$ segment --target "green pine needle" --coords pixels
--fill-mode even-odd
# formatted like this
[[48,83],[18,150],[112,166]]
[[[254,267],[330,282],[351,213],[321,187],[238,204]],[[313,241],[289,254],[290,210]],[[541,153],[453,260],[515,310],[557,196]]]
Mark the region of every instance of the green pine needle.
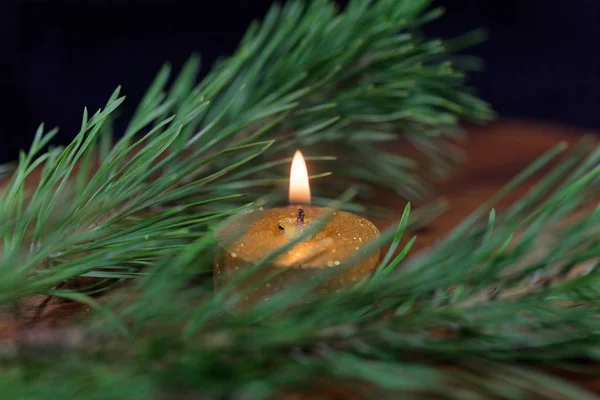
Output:
[[[295,388],[332,382],[373,398],[524,398],[530,396],[554,398],[594,398],[581,389],[519,363],[524,361],[559,366],[579,357],[598,362],[598,228],[600,207],[566,223],[565,218],[594,198],[598,187],[600,148],[591,149],[589,140],[569,151],[533,190],[505,211],[493,210],[494,203],[530,178],[565,148],[561,145],[541,157],[437,245],[418,256],[410,255],[415,237],[401,245],[413,226],[440,213],[440,203],[412,211],[407,205],[400,221],[342,266],[270,298],[245,313],[230,313],[232,303],[244,297],[231,286],[214,293],[211,276],[216,228],[225,219],[249,209],[277,204],[290,156],[297,147],[309,152],[319,205],[338,198],[333,207],[359,211],[369,188],[383,187],[416,201],[424,194],[420,171],[444,172],[460,157],[448,140],[460,136],[459,121],[485,122],[493,116],[488,106],[464,89],[464,74],[473,61],[450,54],[482,39],[480,31],[448,42],[423,38],[421,26],[442,14],[425,0],[355,0],[341,11],[329,0],[275,4],[262,23],[253,24],[232,56],[218,64],[197,84],[200,59],[193,55],[170,86],[171,68],[165,65],[150,86],[120,140],[113,143],[112,122],[123,99],[115,89],[104,108],[91,115],[85,108],[80,132],[68,146],[41,153],[56,132],[39,127],[29,152],[23,153],[0,197],[0,304],[18,302],[30,296],[44,294],[83,303],[99,312],[81,319],[75,332],[50,331],[41,341],[29,336],[0,350],[3,359],[0,391],[8,398],[226,398],[272,398]],[[375,275],[344,290],[306,302],[301,300],[370,251],[389,245]],[[425,165],[380,146],[402,139],[424,153],[431,163]],[[63,284],[84,277],[98,280],[78,290],[64,289]],[[238,279],[257,273],[287,247],[271,254]]]

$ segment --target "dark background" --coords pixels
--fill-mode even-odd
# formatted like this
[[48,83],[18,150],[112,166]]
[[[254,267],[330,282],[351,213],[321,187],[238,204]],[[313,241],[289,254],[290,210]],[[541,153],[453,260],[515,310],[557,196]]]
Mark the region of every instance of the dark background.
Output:
[[[36,127],[43,120],[48,127],[61,126],[57,143],[65,143],[77,133],[84,105],[94,110],[103,105],[114,88],[120,84],[127,97],[123,115],[128,116],[163,62],[168,61],[177,69],[193,51],[201,53],[205,72],[217,56],[230,54],[251,21],[264,15],[272,0],[219,1],[135,0],[0,0],[0,93],[3,100],[0,109],[0,163],[16,158],[20,148],[28,147]],[[470,83],[502,116],[541,120],[600,129],[600,2],[596,0],[439,0],[437,4],[447,7],[447,15],[427,28],[429,34],[444,37],[460,34],[473,28],[487,27],[491,39],[469,52],[484,58],[487,66],[484,72],[471,76]]]

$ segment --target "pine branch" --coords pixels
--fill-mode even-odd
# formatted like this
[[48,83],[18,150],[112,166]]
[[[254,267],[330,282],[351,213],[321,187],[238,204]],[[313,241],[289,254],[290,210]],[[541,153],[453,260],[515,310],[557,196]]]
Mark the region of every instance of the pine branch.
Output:
[[[110,122],[123,99],[116,89],[103,110],[99,110],[90,118],[85,110],[80,132],[69,146],[38,155],[55,133],[40,126],[30,152],[22,155],[13,179],[2,195],[0,219],[5,270],[20,271],[1,282],[0,302],[9,302],[28,295],[44,293],[67,279],[88,274],[120,273],[125,277],[166,254],[204,236],[210,224],[239,211],[241,207],[272,191],[272,185],[284,182],[276,167],[286,163],[291,147],[320,145],[330,140],[338,157],[333,169],[339,178],[347,175],[410,194],[419,184],[409,172],[410,161],[371,147],[368,141],[397,138],[398,134],[372,135],[373,129],[389,130],[434,149],[444,145],[437,137],[456,133],[458,117],[483,121],[491,115],[485,103],[463,92],[461,74],[442,63],[448,53],[440,41],[427,41],[419,35],[418,28],[440,12],[426,10],[428,2],[354,1],[340,14],[331,2],[315,1],[307,5],[294,1],[283,7],[274,6],[262,25],[254,24],[233,56],[216,66],[200,83],[193,87],[200,61],[193,57],[167,91],[170,67],[163,67],[145,95],[121,139],[112,146]],[[30,194],[25,192],[25,180],[37,168],[44,166],[36,189]],[[358,204],[348,204],[349,209],[362,211]],[[311,159],[332,160],[331,155]]]
[[[97,371],[106,359],[122,367],[108,372],[119,390],[126,391],[132,381],[155,394],[183,389],[185,393],[217,398],[225,394],[242,393],[250,398],[263,398],[293,387],[336,380],[358,392],[357,382],[375,384],[363,393],[377,399],[386,396],[412,398],[462,398],[467,394],[511,398],[531,395],[542,398],[594,398],[584,390],[538,371],[508,363],[527,361],[555,366],[583,357],[597,361],[597,273],[593,267],[567,274],[583,263],[597,264],[598,250],[594,229],[600,216],[596,208],[573,220],[563,220],[597,193],[599,147],[589,152],[584,145],[571,151],[528,195],[501,214],[492,213],[484,225],[479,211],[421,259],[402,267],[396,260],[381,264],[382,272],[356,286],[309,304],[298,303],[296,299],[319,284],[319,280],[291,290],[245,314],[229,314],[221,293],[213,294],[208,283],[188,286],[198,264],[209,265],[213,261],[207,251],[213,243],[208,237],[173,253],[138,282],[139,298],[119,316],[135,332],[136,340],[120,337],[117,342],[102,318],[100,326],[75,337],[68,345],[88,367],[75,370],[69,359],[51,365],[70,376],[69,384],[104,378]],[[557,155],[560,146],[545,155],[507,185],[505,193],[532,176]],[[385,231],[380,242],[393,237],[398,244],[410,218],[408,207],[398,230]],[[540,251],[539,242],[551,232],[563,240]],[[55,370],[44,370],[35,382],[42,385],[54,376]],[[560,278],[551,285],[537,285],[540,275]],[[30,341],[25,348],[40,349],[40,345]],[[49,363],[58,360],[50,353]]]
[[[426,10],[427,1],[354,1],[340,13],[326,0],[273,8],[262,25],[252,27],[235,54],[217,66],[195,87],[198,60],[193,57],[167,91],[168,66],[157,75],[120,141],[113,144],[110,123],[122,99],[115,90],[104,109],[90,117],[85,110],[80,133],[68,147],[39,154],[55,133],[39,129],[30,152],[22,154],[12,180],[0,197],[0,231],[4,240],[0,265],[0,302],[9,303],[34,294],[46,294],[81,302],[100,311],[96,317],[83,319],[80,330],[26,336],[0,350],[4,359],[0,390],[9,397],[130,397],[153,398],[180,396],[267,398],[304,385],[336,382],[354,389],[374,398],[481,397],[593,398],[589,393],[523,364],[562,366],[578,359],[598,361],[597,261],[599,249],[596,234],[600,212],[583,208],[597,195],[600,151],[586,142],[570,151],[531,192],[504,212],[490,211],[493,203],[538,172],[564,149],[562,145],[542,157],[426,254],[410,259],[411,239],[407,238],[416,216],[408,206],[400,222],[363,250],[391,245],[375,275],[346,290],[306,303],[298,301],[353,262],[302,283],[241,314],[228,313],[231,303],[244,297],[230,286],[216,293],[204,276],[211,274],[215,226],[227,216],[277,200],[266,196],[281,179],[277,171],[292,148],[331,144],[337,159],[330,168],[338,175],[416,195],[417,181],[409,168],[414,163],[376,146],[376,141],[406,138],[444,164],[445,140],[456,136],[458,119],[486,120],[491,114],[485,104],[465,93],[461,74],[442,63],[460,40],[446,45],[420,37],[419,27],[439,13]],[[82,276],[105,278],[136,278],[127,300],[116,295],[100,302],[89,294],[96,286],[77,291],[57,287],[65,281]],[[44,168],[34,192],[28,193],[25,182],[35,168]],[[338,199],[343,207],[354,207],[351,190]],[[334,156],[319,154],[314,161],[329,161]],[[582,207],[580,218],[566,218]],[[246,274],[258,273],[260,264]]]

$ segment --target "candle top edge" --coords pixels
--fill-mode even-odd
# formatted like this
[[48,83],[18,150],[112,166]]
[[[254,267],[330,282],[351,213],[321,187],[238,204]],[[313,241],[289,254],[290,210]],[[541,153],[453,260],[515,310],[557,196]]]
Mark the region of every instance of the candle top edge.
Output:
[[[336,210],[328,223],[308,240],[299,243],[274,261],[273,265],[284,267],[292,265],[296,265],[301,268],[316,268],[339,265],[346,259],[355,253],[379,235],[379,230],[373,223],[366,219],[346,211]],[[292,226],[291,222],[296,220],[298,206],[289,206],[258,210],[237,216],[227,221],[217,236],[221,240],[220,246],[232,256],[250,263],[258,262],[266,255],[289,242],[290,238],[280,227],[283,221],[288,226]],[[302,206],[309,226],[311,221],[317,220],[319,215],[332,209],[314,206]],[[237,239],[227,240],[237,234]],[[308,259],[303,264],[302,259]]]

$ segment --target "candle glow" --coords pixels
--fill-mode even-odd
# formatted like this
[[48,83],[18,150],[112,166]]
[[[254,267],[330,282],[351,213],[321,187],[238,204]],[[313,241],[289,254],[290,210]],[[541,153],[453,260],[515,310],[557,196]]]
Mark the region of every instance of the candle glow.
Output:
[[297,150],[293,158],[291,167],[289,191],[289,200],[290,204],[310,204],[311,200],[310,187],[307,168],[305,160],[301,152]]

